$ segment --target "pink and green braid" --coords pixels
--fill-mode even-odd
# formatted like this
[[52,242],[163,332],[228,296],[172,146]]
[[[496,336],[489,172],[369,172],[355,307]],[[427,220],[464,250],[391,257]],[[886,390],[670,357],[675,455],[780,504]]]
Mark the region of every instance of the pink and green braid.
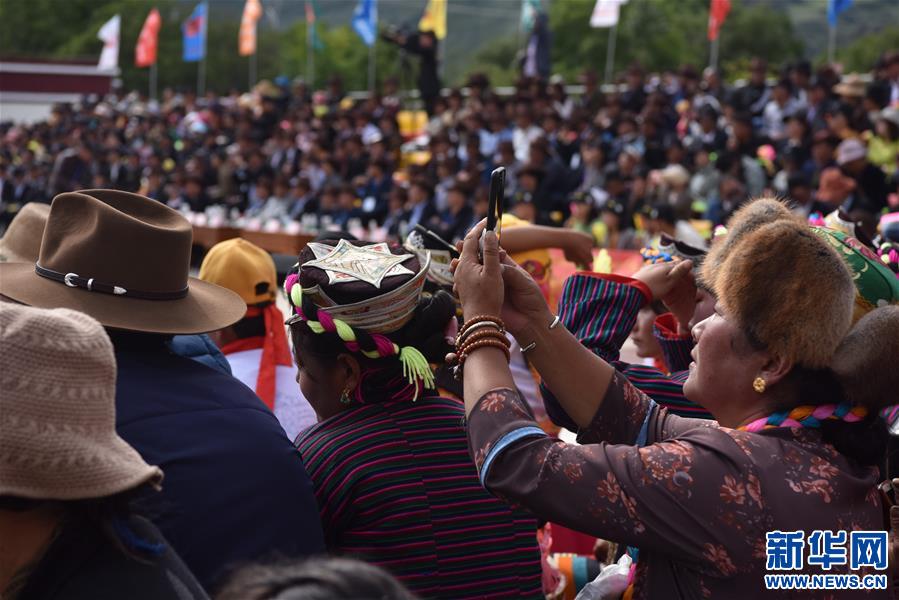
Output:
[[798,406],[789,411],[782,411],[756,420],[737,429],[753,432],[779,427],[802,428],[819,428],[822,421],[831,420],[840,420],[851,423],[862,421],[867,415],[867,410],[863,407],[852,407],[847,403],[814,406],[808,405]]
[[315,334],[329,333],[336,334],[350,352],[359,353],[368,358],[375,359],[397,356],[403,367],[403,375],[410,385],[415,385],[415,400],[418,396],[420,391],[420,383],[426,388],[434,388],[434,375],[426,358],[415,348],[411,346],[400,347],[386,336],[377,333],[371,334],[361,329],[354,328],[342,320],[334,318],[325,311],[319,309],[310,299],[303,296],[298,274],[292,272],[285,280],[284,288],[294,312],[308,327]]

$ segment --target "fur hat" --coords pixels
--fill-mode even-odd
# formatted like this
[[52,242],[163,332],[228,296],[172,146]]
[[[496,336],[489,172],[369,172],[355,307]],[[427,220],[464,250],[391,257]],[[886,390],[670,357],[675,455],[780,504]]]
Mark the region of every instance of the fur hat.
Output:
[[846,394],[853,404],[864,406],[871,411],[879,410],[888,404],[894,403],[897,386],[896,358],[899,354],[899,306],[883,306],[872,311],[860,319],[841,343],[834,356],[832,368],[839,378]]
[[734,213],[728,221],[726,238],[715,242],[706,257],[699,272],[699,281],[706,288],[713,290],[717,272],[734,247],[742,237],[766,224],[782,219],[791,220],[797,219],[782,201],[772,198],[760,198],[748,202]]
[[846,264],[836,251],[808,227],[794,218],[776,220],[744,232],[731,246],[722,264],[716,269],[713,289],[724,310],[749,337],[760,342],[777,355],[809,368],[822,368],[830,365],[834,353],[851,326],[855,294],[852,277]]

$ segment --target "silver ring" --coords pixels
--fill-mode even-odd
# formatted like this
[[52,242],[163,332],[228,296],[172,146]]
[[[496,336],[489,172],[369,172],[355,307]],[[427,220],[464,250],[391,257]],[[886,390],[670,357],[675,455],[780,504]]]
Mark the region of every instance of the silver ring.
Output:
[[69,287],[78,287],[77,284],[73,283],[72,280],[73,279],[79,276],[78,275],[74,273],[69,273],[64,276],[64,283]]
[[88,291],[92,291],[92,284],[94,280],[94,278],[89,278],[89,279],[87,283],[87,287]]
[[529,351],[534,349],[537,345],[537,341],[532,341],[531,343],[521,349],[521,353],[523,354]]
[[550,330],[554,329],[559,323],[561,318],[557,315],[555,315],[554,318],[549,327]]

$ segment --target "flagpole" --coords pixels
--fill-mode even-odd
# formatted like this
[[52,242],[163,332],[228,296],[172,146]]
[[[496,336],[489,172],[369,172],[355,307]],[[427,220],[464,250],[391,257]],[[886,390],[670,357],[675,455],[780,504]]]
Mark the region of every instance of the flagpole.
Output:
[[149,74],[149,94],[150,100],[155,100],[157,96],[157,79],[158,75],[157,68],[157,62],[155,61],[150,65]]
[[205,15],[203,22],[203,54],[198,67],[197,96],[198,100],[205,94],[206,72],[207,48],[208,23],[209,16],[209,4],[207,1]]
[[375,92],[375,52],[377,40],[377,36],[375,40],[369,48],[368,80],[368,88],[371,95],[374,96]]
[[306,71],[310,93],[315,91],[315,77],[314,56],[313,31],[313,26],[307,19],[307,62]]
[[828,63],[832,65],[835,61],[836,41],[836,25],[829,25],[828,48]]
[[[446,52],[445,41],[446,37],[444,40],[437,40],[438,46],[438,74],[442,81],[445,74],[445,56]],[[436,33],[435,35],[435,41],[436,39]]]
[[617,23],[610,28],[607,50],[605,73],[605,81],[607,84],[612,82],[614,66],[614,57],[616,45],[617,31]]
[[719,38],[717,37],[711,41],[710,48],[710,61],[709,61],[711,69],[717,70],[718,63],[719,57]]

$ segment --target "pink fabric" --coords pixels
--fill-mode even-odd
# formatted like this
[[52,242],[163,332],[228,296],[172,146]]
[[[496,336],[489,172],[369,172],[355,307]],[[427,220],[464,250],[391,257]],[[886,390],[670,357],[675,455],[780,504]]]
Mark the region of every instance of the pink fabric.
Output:
[[381,357],[390,356],[394,354],[394,344],[389,339],[382,335],[374,334],[372,337],[379,353]]
[[323,311],[318,311],[318,320],[320,324],[321,324],[325,331],[332,332],[336,332],[336,327],[332,318],[329,314]]
[[289,294],[294,284],[296,284],[298,280],[298,274],[291,274],[286,277],[284,284],[285,291]]

